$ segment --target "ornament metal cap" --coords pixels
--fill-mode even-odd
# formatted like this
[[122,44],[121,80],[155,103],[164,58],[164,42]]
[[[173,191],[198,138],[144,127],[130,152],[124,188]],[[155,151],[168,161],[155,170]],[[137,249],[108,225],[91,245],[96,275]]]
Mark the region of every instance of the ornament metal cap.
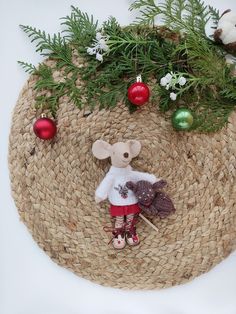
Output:
[[139,74],[136,79],[137,82],[142,82],[142,79],[141,74]]
[[41,116],[41,118],[46,118],[48,116],[44,113],[42,113]]

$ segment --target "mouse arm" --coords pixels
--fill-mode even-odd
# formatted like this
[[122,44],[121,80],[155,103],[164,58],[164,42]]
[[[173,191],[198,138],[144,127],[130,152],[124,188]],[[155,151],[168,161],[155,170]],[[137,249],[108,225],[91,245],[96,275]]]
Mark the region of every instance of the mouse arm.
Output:
[[108,194],[112,185],[113,181],[113,177],[109,174],[107,174],[101,182],[97,188],[95,192],[95,201],[98,203],[104,200],[108,197]]

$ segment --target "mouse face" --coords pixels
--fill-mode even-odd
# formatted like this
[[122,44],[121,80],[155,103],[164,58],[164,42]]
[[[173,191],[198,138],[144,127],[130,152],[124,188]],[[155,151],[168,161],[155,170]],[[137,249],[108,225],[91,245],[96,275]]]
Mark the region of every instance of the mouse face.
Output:
[[102,140],[98,140],[93,144],[92,151],[95,157],[99,159],[105,159],[109,157],[111,158],[111,163],[114,167],[123,168],[127,167],[133,158],[137,156],[139,153],[141,149],[141,145],[139,141],[133,140],[129,140],[125,142],[118,142],[112,145]]
[[110,158],[111,156],[111,162],[113,166],[121,168],[128,166],[131,161],[133,157],[133,155],[131,151],[129,143],[118,142],[111,146],[111,153]]

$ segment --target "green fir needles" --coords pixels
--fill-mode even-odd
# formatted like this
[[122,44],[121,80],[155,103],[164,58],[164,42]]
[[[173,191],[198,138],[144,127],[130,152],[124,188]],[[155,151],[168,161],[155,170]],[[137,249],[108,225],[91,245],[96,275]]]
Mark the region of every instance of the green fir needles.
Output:
[[[212,27],[216,27],[219,17],[219,12],[213,8],[204,4],[202,0],[165,0],[159,2],[152,0],[137,0],[131,5],[130,10],[140,10],[139,16],[132,25],[121,27],[113,16],[98,27],[98,21],[72,6],[71,15],[62,19],[63,32],[51,36],[32,27],[20,25],[22,29],[36,45],[36,51],[48,59],[37,67],[29,63],[19,62],[25,71],[36,76],[35,91],[35,107],[50,110],[53,116],[56,116],[60,98],[66,95],[70,101],[80,108],[87,104],[93,108],[97,104],[101,108],[111,108],[117,105],[119,101],[124,101],[129,107],[131,112],[137,108],[127,100],[127,90],[129,85],[134,82],[137,75],[141,73],[144,81],[151,86],[152,96],[151,100],[158,105],[161,111],[165,112],[174,110],[181,106],[187,107],[194,112],[196,119],[193,129],[206,132],[217,131],[225,125],[231,112],[236,108],[236,80],[231,74],[231,69],[225,62],[225,50],[206,35],[206,26],[209,22]],[[165,78],[169,76],[173,78],[180,78],[180,83],[171,84]]]

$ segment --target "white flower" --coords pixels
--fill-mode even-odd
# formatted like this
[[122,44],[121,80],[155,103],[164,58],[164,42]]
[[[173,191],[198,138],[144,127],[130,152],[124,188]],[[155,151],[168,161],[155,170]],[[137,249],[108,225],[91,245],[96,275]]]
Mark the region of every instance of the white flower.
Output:
[[180,86],[184,86],[185,85],[187,80],[186,79],[186,78],[182,76],[178,79],[178,83]]
[[103,36],[101,32],[97,32],[96,35],[96,39],[93,40],[93,43],[91,47],[87,47],[87,53],[90,55],[96,55],[96,59],[101,62],[103,61],[103,53],[108,51],[109,50],[109,46],[108,46],[107,42],[110,36],[104,35]]
[[160,85],[162,86],[166,86],[168,82],[166,78],[167,77],[162,77],[160,81]]
[[170,96],[171,100],[175,101],[177,97],[177,94],[176,94],[172,92],[171,94],[170,92]]
[[107,43],[106,42],[104,38],[100,38],[102,39],[98,40],[98,44],[100,45],[101,49],[103,45]]
[[101,49],[106,52],[109,50],[109,46],[106,44],[105,43]]
[[99,41],[101,40],[103,36],[102,35],[100,32],[97,32],[96,35],[96,40]]
[[172,79],[172,74],[170,73],[168,73],[165,77],[167,81],[168,84]]
[[166,86],[166,90],[169,90],[170,86],[170,84],[167,84]]
[[103,38],[99,40],[98,43],[99,48],[104,51],[108,51],[109,48],[107,44],[106,43],[105,38],[104,40]]
[[87,53],[90,55],[92,55],[96,53],[95,49],[90,47],[87,48]]
[[103,61],[103,55],[98,52],[96,54],[96,59],[101,62]]

